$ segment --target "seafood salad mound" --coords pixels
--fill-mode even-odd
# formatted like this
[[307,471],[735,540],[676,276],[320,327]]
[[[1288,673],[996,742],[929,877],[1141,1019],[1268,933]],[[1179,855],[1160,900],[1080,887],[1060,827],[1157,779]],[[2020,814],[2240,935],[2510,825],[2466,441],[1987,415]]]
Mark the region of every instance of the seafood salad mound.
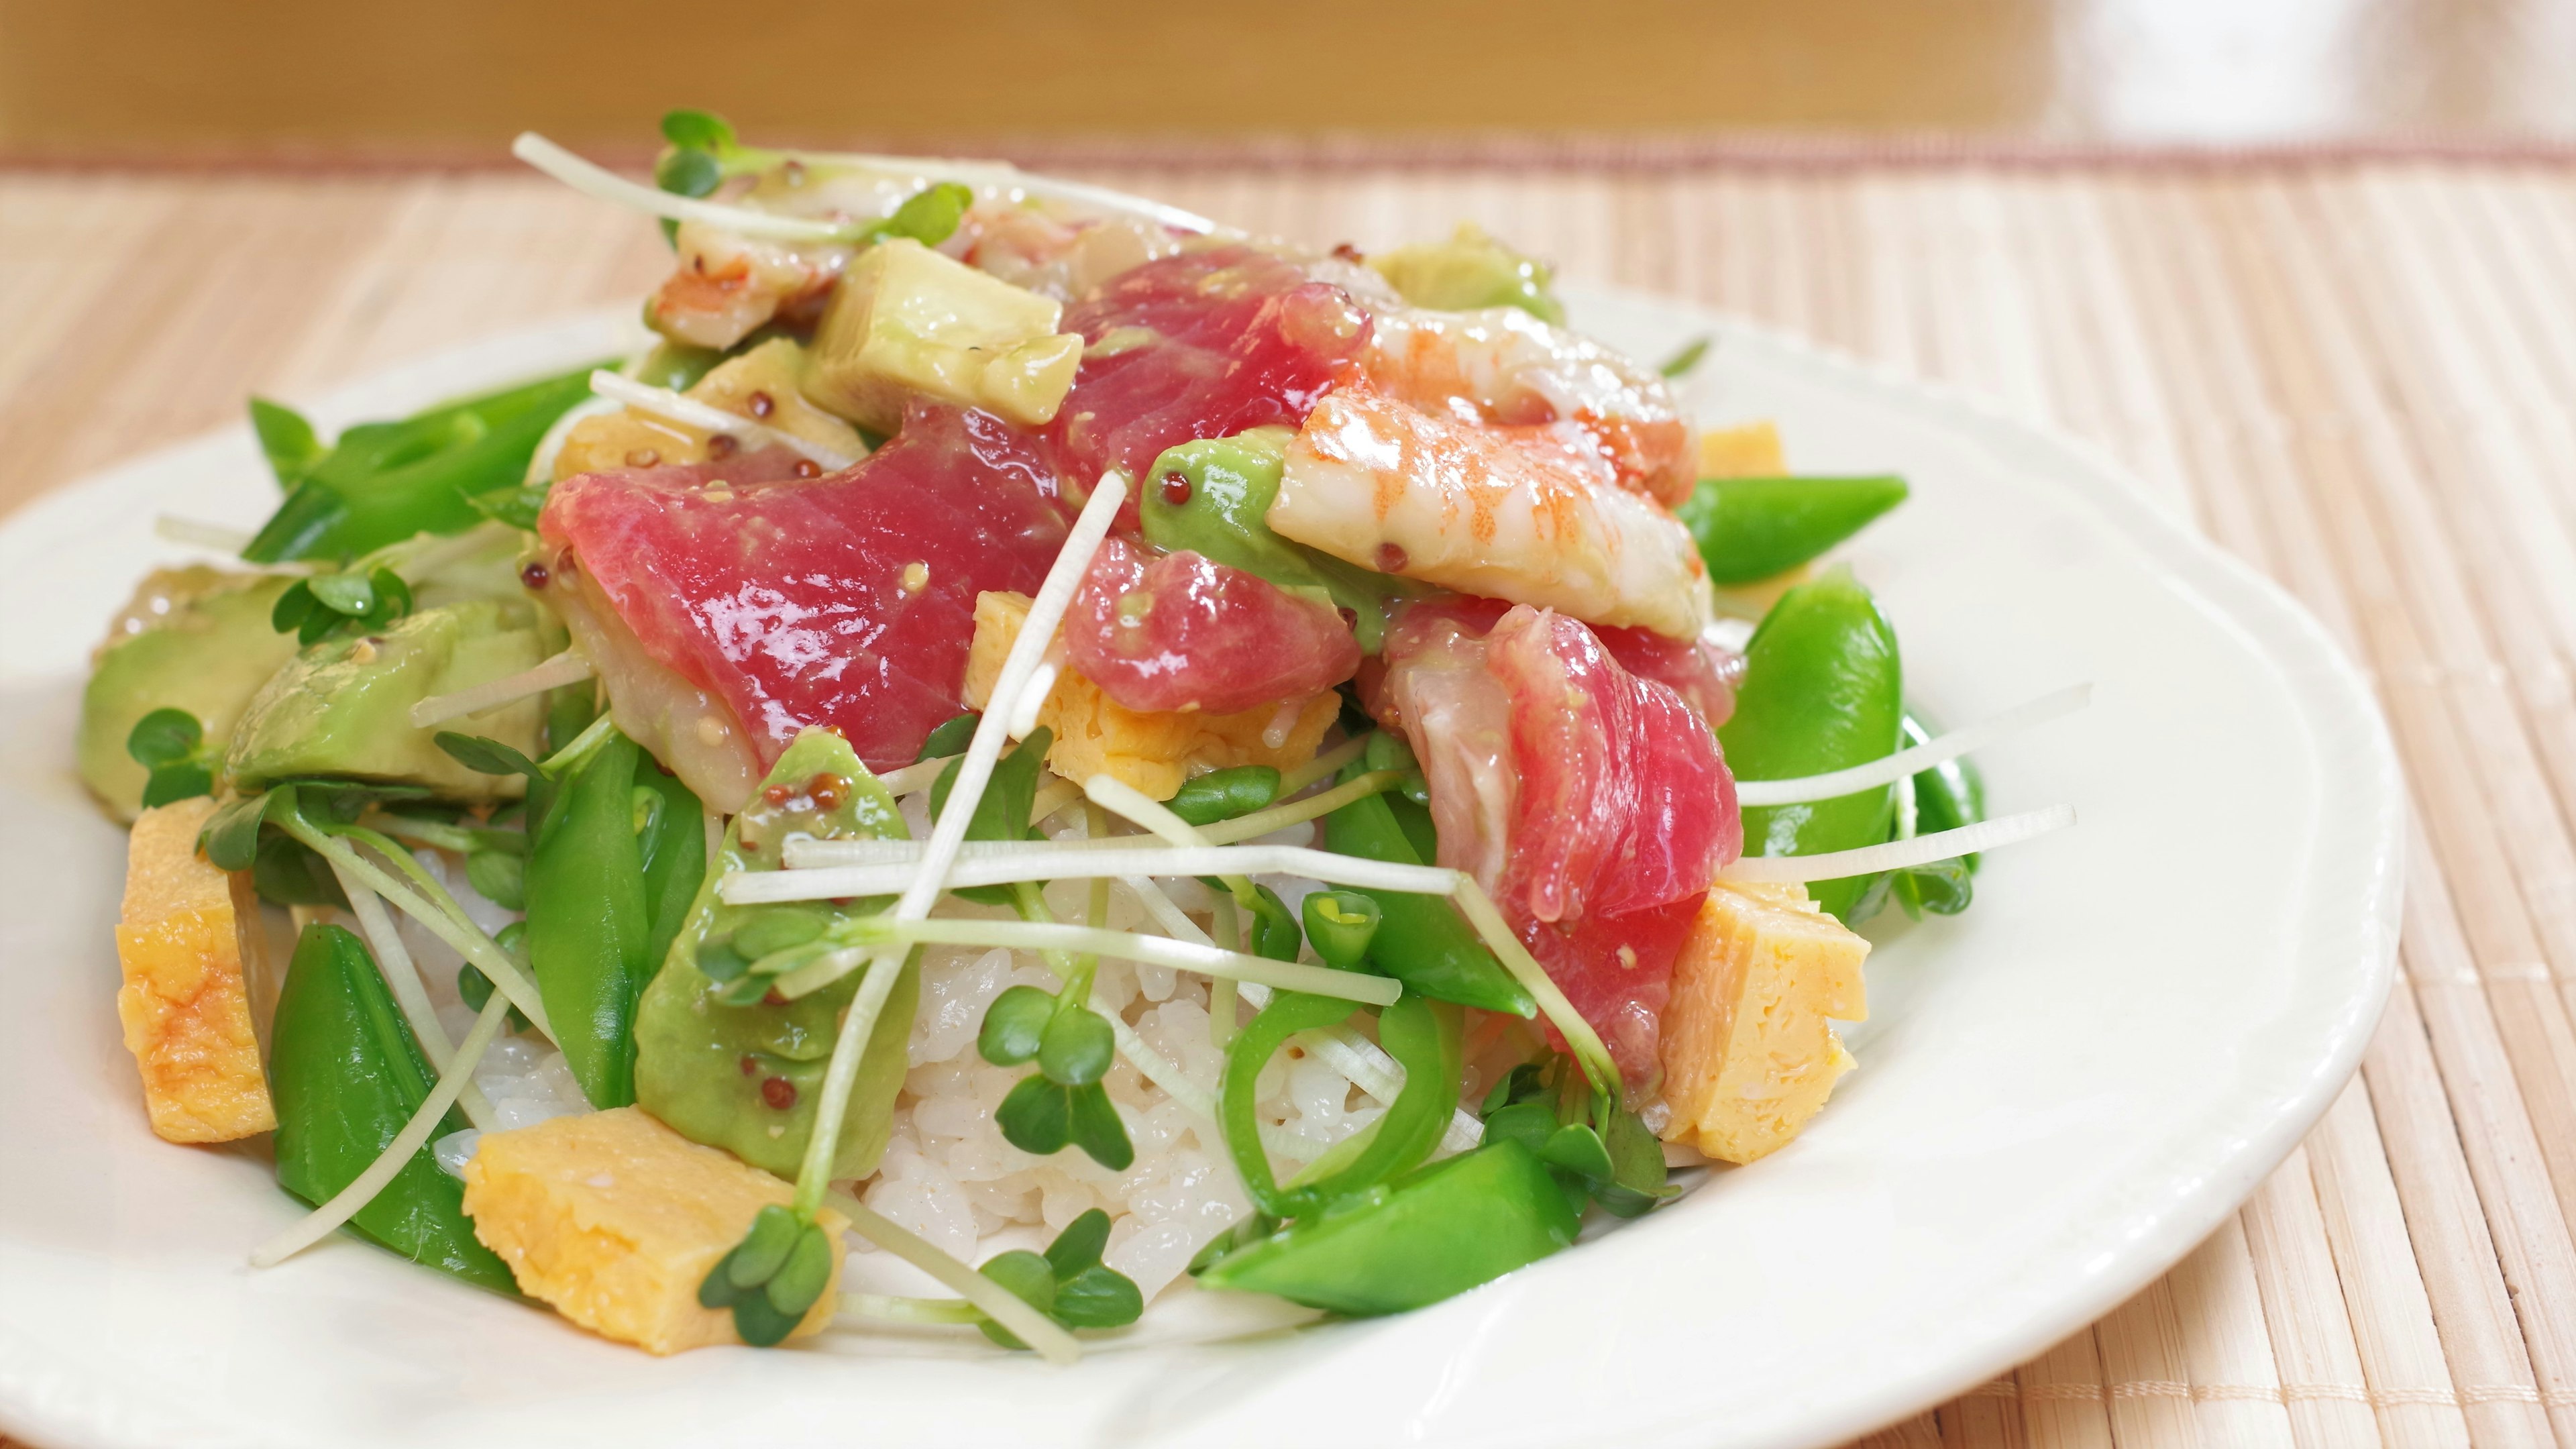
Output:
[[290,407],[250,404],[281,501],[227,560],[152,572],[99,649],[77,741],[84,780],[131,830],[116,1002],[154,1132],[178,1144],[271,1137],[279,1186],[311,1210],[251,1255],[269,1266],[339,1231],[654,1354],[850,1328],[983,1338],[1060,1361],[1180,1295],[1294,1316],[1391,1314],[1440,1301],[1572,1247],[1587,1218],[1649,1214],[1713,1168],[1754,1163],[1798,1137],[1854,1062],[1836,1027],[1866,1017],[1864,919],[1967,909],[1980,854],[2069,822],[2063,808],[1991,820],[1966,752],[2082,702],[2076,689],[1945,734],[1910,704],[1894,623],[1834,549],[1908,496],[1899,477],[1794,475],[1768,421],[1693,415],[1678,388],[1706,344],[1657,366],[1573,331],[1547,266],[1479,230],[1371,254],[1244,235],[1172,207],[987,163],[760,149],[705,113],[673,112],[650,186],[525,135],[517,153],[568,185],[660,220],[674,253],[643,353],[322,436]]

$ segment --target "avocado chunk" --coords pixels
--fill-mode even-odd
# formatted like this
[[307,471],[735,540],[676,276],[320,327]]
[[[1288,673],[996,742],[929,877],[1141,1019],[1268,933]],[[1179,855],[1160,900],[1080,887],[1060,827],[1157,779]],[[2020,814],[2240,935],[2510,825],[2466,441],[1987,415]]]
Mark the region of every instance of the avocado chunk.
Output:
[[1281,538],[1267,524],[1266,515],[1277,493],[1292,430],[1274,425],[1226,437],[1178,444],[1159,455],[1142,496],[1142,529],[1147,541],[1168,551],[1191,550],[1218,563],[1253,574],[1281,588],[1349,612],[1354,633],[1365,653],[1376,654],[1382,646],[1386,600],[1419,591],[1406,580],[1374,572]]
[[1447,242],[1410,245],[1371,258],[1369,264],[1385,278],[1407,302],[1432,309],[1461,311],[1503,306],[1517,307],[1551,324],[1564,325],[1564,309],[1551,292],[1552,268],[1512,250],[1471,222],[1465,222]]
[[[225,772],[240,791],[254,791],[283,779],[322,776],[424,786],[452,799],[477,800],[517,794],[523,786],[518,776],[487,776],[468,769],[436,746],[433,730],[413,727],[409,713],[417,702],[525,671],[543,660],[547,642],[534,607],[526,602],[482,599],[459,602],[409,615],[372,634],[335,636],[309,647],[271,678],[250,702],[233,734]],[[541,701],[533,697],[440,726],[497,740],[529,755],[539,754]]]
[[907,237],[878,242],[849,265],[818,328],[804,383],[805,394],[816,404],[877,433],[891,435],[900,426],[906,397],[915,393],[992,412],[1022,427],[1052,422],[1080,364],[1084,339],[1078,334],[1059,334],[1060,304],[959,263]]
[[277,598],[294,580],[197,566],[157,570],[145,578],[102,646],[84,695],[76,746],[81,779],[120,820],[136,816],[149,772],[126,753],[128,734],[144,715],[160,708],[181,708],[201,721],[208,750],[219,757],[245,707],[263,684],[296,656],[295,637],[274,630],[269,619]]

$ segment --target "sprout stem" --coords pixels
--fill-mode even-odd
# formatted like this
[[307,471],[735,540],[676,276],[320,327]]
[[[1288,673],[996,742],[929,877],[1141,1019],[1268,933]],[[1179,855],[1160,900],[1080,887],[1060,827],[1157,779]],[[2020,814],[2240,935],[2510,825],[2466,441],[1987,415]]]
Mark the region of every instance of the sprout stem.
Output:
[[452,693],[425,698],[413,706],[409,715],[414,728],[429,729],[454,719],[498,708],[555,688],[574,684],[593,677],[592,665],[581,653],[570,648],[527,670]]
[[2088,704],[2092,685],[2086,682],[2048,694],[1975,724],[1954,730],[1924,743],[1863,764],[1819,775],[1775,780],[1739,780],[1735,783],[1739,806],[1770,806],[1823,800],[1893,783],[2029,728],[2082,709]]
[[1069,1365],[1080,1360],[1081,1348],[1071,1334],[1006,1288],[845,1193],[828,1193],[830,1204],[849,1218],[855,1231],[870,1242],[930,1275],[1055,1364]]

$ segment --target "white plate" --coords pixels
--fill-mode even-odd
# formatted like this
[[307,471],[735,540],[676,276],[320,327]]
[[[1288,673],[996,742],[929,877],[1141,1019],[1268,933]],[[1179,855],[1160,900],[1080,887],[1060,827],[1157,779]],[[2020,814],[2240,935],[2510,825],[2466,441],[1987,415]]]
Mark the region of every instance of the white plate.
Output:
[[[2401,787],[2384,728],[2355,672],[2286,596],[2168,520],[2102,458],[1974,406],[1676,304],[1591,292],[1575,311],[1601,337],[1650,358],[1708,331],[1720,339],[1690,388],[1709,419],[1778,418],[1802,470],[1904,472],[1916,494],[1849,552],[1901,627],[1912,693],[1944,719],[1962,721],[2080,679],[2098,686],[2091,711],[1996,748],[1984,760],[1997,813],[2065,800],[2082,813],[2077,830],[1989,856],[1971,913],[1912,927],[1884,921],[1869,971],[1872,1020],[1848,1033],[1860,1065],[1802,1140],[1628,1229],[1420,1314],[1223,1344],[1108,1345],[1070,1372],[1015,1356],[851,1336],[809,1352],[708,1351],[655,1361],[344,1239],[258,1274],[243,1253],[297,1213],[251,1153],[177,1149],[148,1135],[110,1005],[122,843],[72,781],[70,739],[86,651],[140,569],[179,552],[150,535],[157,510],[252,525],[274,497],[244,429],[168,450],[46,497],[0,530],[0,1263],[0,1425],[49,1449],[83,1446],[761,1446],[803,1443],[1469,1446],[1818,1444],[1865,1431],[2003,1369],[2114,1306],[2191,1248],[2289,1151],[2352,1070],[2390,986],[2399,896]],[[624,323],[597,317],[499,340],[352,387],[318,410],[331,424],[618,351]]]

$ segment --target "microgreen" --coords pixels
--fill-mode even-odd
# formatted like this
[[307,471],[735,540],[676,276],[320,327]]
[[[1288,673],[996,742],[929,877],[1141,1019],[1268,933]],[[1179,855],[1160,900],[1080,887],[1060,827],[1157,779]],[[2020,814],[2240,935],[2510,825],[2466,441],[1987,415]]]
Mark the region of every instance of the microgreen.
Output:
[[260,447],[282,489],[291,489],[328,453],[309,421],[297,412],[278,403],[253,396],[249,402],[250,419]]
[[915,762],[921,762],[961,754],[968,746],[981,716],[975,712],[966,712],[953,717],[933,729],[926,738]]
[[512,746],[486,737],[468,735],[453,731],[439,731],[433,737],[434,743],[457,762],[479,773],[491,775],[522,774],[533,781],[545,778],[537,763]]
[[324,573],[300,580],[281,593],[272,611],[271,625],[278,632],[295,632],[301,644],[308,646],[347,627],[367,632],[382,628],[412,611],[414,599],[409,586],[392,570],[379,567],[368,573]]
[[766,1347],[782,1342],[807,1315],[829,1285],[836,1247],[829,1232],[783,1205],[773,1204],[761,1208],[744,1238],[701,1281],[697,1299],[706,1309],[731,1309],[737,1333],[747,1345]]
[[484,517],[522,531],[534,532],[551,488],[548,483],[538,482],[469,497],[467,503]]
[[1713,337],[1703,336],[1688,343],[1659,366],[1659,372],[1666,378],[1677,379],[1688,375],[1701,364],[1713,341]]
[[723,153],[736,145],[736,133],[729,123],[711,112],[681,107],[667,112],[661,117],[660,128],[664,139],[675,147],[686,147],[714,153]]
[[893,214],[872,228],[877,236],[907,237],[928,246],[937,246],[952,236],[975,199],[972,189],[957,182],[942,182],[930,184],[904,201]]
[[1490,1091],[1484,1105],[1485,1141],[1517,1140],[1547,1165],[1569,1197],[1578,1204],[1586,1195],[1615,1217],[1636,1217],[1679,1193],[1667,1180],[1660,1142],[1636,1114],[1592,1090],[1585,1076],[1558,1057],[1543,1064],[1525,1063],[1516,1067]]
[[150,772],[140,801],[145,808],[152,808],[212,793],[216,761],[205,742],[202,725],[191,713],[173,707],[151,711],[136,722],[127,739],[127,754]]
[[[1094,1207],[1069,1222],[1043,1254],[1022,1250],[999,1254],[977,1270],[1068,1329],[1120,1327],[1140,1318],[1144,1302],[1135,1282],[1101,1262],[1111,1224],[1105,1211]],[[1017,1349],[1027,1347],[1017,1336],[986,1318],[978,1324],[986,1336],[1003,1347]]]

